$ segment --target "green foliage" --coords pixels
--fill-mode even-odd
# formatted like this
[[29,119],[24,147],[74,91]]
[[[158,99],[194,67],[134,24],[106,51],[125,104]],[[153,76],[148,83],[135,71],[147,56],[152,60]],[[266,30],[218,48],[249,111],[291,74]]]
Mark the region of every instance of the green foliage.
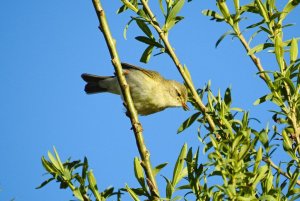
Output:
[[[48,156],[49,160],[45,159],[45,157],[42,157],[42,162],[43,166],[47,172],[52,176],[43,182],[37,189],[42,188],[50,182],[56,180],[56,182],[60,183],[60,188],[63,189],[69,188],[73,192],[73,196],[77,199],[83,201],[88,201],[92,200],[90,194],[94,196],[95,200],[99,201],[103,201],[110,197],[117,194],[120,198],[120,193],[114,192],[114,187],[109,187],[102,192],[98,191],[97,183],[92,170],[88,170],[88,161],[85,156],[83,163],[79,160],[71,161],[67,160],[66,162],[62,163],[59,156],[57,152],[54,147],[55,156],[50,153],[52,152],[48,152]],[[78,170],[81,168],[81,171]]]
[[[290,24],[283,24],[288,14],[294,10],[299,4],[299,0],[289,0],[281,11],[277,6],[274,0],[254,0],[247,4],[238,0],[233,0],[233,4],[228,4],[226,0],[216,0],[216,10],[207,9],[202,11],[202,14],[219,23],[227,23],[231,29],[226,32],[217,40],[216,47],[229,35],[239,40],[245,49],[245,54],[250,57],[258,71],[258,75],[262,78],[269,90],[254,102],[254,106],[267,102],[273,103],[275,108],[271,112],[274,125],[269,128],[269,124],[260,130],[254,129],[251,122],[258,119],[250,118],[250,113],[242,109],[232,107],[231,88],[226,88],[224,95],[212,91],[210,82],[201,89],[198,89],[198,96],[204,103],[205,111],[199,106],[190,88],[188,89],[190,102],[194,107],[196,112],[186,119],[178,129],[176,133],[185,133],[190,126],[196,123],[199,127],[198,134],[199,145],[196,150],[184,144],[177,158],[173,171],[172,178],[162,176],[165,180],[165,199],[155,194],[162,200],[279,200],[296,200],[300,198],[300,170],[300,94],[300,61],[298,53],[298,38],[284,39],[283,33]],[[154,200],[153,191],[154,184],[149,181],[148,176],[149,172],[145,172],[143,161],[137,157],[134,158],[134,174],[139,186],[134,188],[127,185],[116,193],[112,187],[99,193],[96,180],[92,172],[88,167],[87,158],[82,161],[69,161],[62,163],[55,149],[55,155],[48,153],[49,161],[42,157],[42,163],[47,172],[52,176],[41,184],[38,189],[53,181],[60,182],[60,188],[70,188],[77,199],[82,200],[91,200],[90,194],[97,200],[104,200],[113,195],[117,195],[120,201],[122,191],[127,192],[133,200]],[[136,16],[132,17],[126,26],[124,33],[125,38],[129,25],[134,21],[143,34],[134,38],[147,45],[141,57],[142,62],[148,62],[155,48],[159,49],[159,53],[168,53],[176,63],[180,63],[170,50],[168,35],[170,31],[183,17],[178,15],[185,4],[185,0],[158,0],[160,12],[153,14],[145,0],[121,0],[123,4],[116,13],[121,13],[127,10],[133,11]],[[261,63],[258,55],[266,50],[273,55],[277,65],[269,69],[265,69]],[[271,160],[277,152],[280,145],[286,158],[277,165]],[[155,177],[168,163],[163,163],[153,168],[151,173]],[[250,43],[255,42],[257,34],[267,38],[264,42],[258,41],[252,48]],[[193,81],[185,65],[180,73],[186,75],[188,80]],[[154,19],[160,13],[164,19],[164,23],[160,24]],[[254,33],[246,40],[243,34],[245,30]],[[254,14],[256,22],[248,21]],[[210,123],[208,116],[213,119]],[[82,168],[81,174],[77,171]],[[244,21],[241,27],[240,21]],[[203,153],[199,149],[203,147]]]

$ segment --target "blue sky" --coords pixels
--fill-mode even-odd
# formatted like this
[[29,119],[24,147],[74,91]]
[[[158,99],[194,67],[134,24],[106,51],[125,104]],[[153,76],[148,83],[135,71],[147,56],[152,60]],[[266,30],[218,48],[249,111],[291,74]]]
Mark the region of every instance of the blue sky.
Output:
[[[55,146],[64,161],[69,157],[75,160],[87,156],[101,190],[111,185],[117,188],[124,187],[126,183],[133,187],[137,186],[133,170],[133,159],[138,154],[129,119],[124,114],[124,109],[120,98],[112,94],[86,95],[83,90],[84,83],[79,76],[84,72],[102,75],[112,75],[113,70],[103,37],[98,29],[98,22],[91,1],[57,1],[44,1],[31,0],[27,1],[2,1],[0,9],[0,85],[1,97],[0,130],[1,134],[0,145],[1,160],[0,175],[0,200],[59,200],[69,200],[73,198],[70,191],[58,190],[58,183],[53,183],[39,190],[34,190],[41,182],[48,178],[39,159]],[[211,79],[216,94],[218,89],[223,93],[227,87],[231,85],[233,96],[233,106],[250,111],[250,115],[263,121],[257,128],[265,127],[268,121],[272,125],[271,114],[265,111],[273,107],[269,104],[253,107],[253,102],[267,92],[265,85],[256,74],[256,69],[247,56],[239,42],[227,37],[216,50],[214,45],[221,34],[230,29],[227,25],[213,22],[201,14],[201,10],[214,7],[214,2],[194,1],[186,5],[180,14],[186,17],[170,32],[170,40],[182,63],[187,65],[191,73],[196,87],[200,88]],[[151,159],[154,165],[169,162],[162,174],[169,177],[178,153],[185,142],[192,146],[198,145],[196,124],[180,135],[176,135],[176,130],[184,120],[193,114],[193,110],[186,112],[179,108],[166,110],[160,113],[140,118],[144,131],[145,141],[151,153]],[[171,60],[165,55],[153,57],[147,65],[138,62],[142,52],[146,47],[135,40],[134,36],[143,35],[136,29],[135,25],[131,26],[127,34],[127,41],[123,37],[123,30],[129,18],[129,14],[116,15],[116,11],[121,4],[117,1],[102,1],[122,61],[138,65],[158,71],[166,78],[182,81]],[[299,25],[286,29],[285,38],[300,35]],[[299,24],[299,7],[287,18],[288,22]],[[272,56],[261,54],[264,58],[262,61],[268,70],[274,63]],[[160,188],[164,187],[163,178],[158,177]]]

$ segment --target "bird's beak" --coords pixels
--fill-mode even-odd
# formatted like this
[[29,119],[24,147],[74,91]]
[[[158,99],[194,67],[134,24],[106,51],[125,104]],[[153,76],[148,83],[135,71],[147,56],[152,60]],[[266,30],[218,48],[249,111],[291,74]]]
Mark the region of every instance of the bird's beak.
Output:
[[185,102],[182,102],[182,106],[185,111],[189,110],[189,108]]

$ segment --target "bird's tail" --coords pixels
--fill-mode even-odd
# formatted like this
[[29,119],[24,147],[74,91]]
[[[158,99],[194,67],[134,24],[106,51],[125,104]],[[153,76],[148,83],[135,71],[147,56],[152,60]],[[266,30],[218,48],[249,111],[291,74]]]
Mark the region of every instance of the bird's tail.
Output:
[[85,85],[85,89],[84,89],[87,94],[92,94],[96,93],[107,92],[108,90],[108,89],[105,85],[101,84],[101,83],[110,78],[115,78],[112,76],[99,76],[85,73],[81,75],[82,79],[88,83]]

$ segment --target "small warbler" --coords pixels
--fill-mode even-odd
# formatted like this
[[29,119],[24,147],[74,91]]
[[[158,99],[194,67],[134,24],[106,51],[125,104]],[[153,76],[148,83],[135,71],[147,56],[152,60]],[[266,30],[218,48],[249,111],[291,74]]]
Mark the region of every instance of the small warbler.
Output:
[[[187,91],[185,86],[176,81],[172,80],[168,80],[164,78],[156,71],[148,70],[125,63],[122,63],[123,72],[125,76],[127,82],[130,88],[131,97],[132,97],[135,108],[140,115],[147,115],[155,113],[163,110],[170,107],[183,107],[184,111],[189,109],[186,103],[187,101]],[[121,92],[117,77],[115,76],[100,76],[83,73],[81,76],[83,80],[87,82],[85,86],[85,93],[90,94],[105,92],[121,95]]]

